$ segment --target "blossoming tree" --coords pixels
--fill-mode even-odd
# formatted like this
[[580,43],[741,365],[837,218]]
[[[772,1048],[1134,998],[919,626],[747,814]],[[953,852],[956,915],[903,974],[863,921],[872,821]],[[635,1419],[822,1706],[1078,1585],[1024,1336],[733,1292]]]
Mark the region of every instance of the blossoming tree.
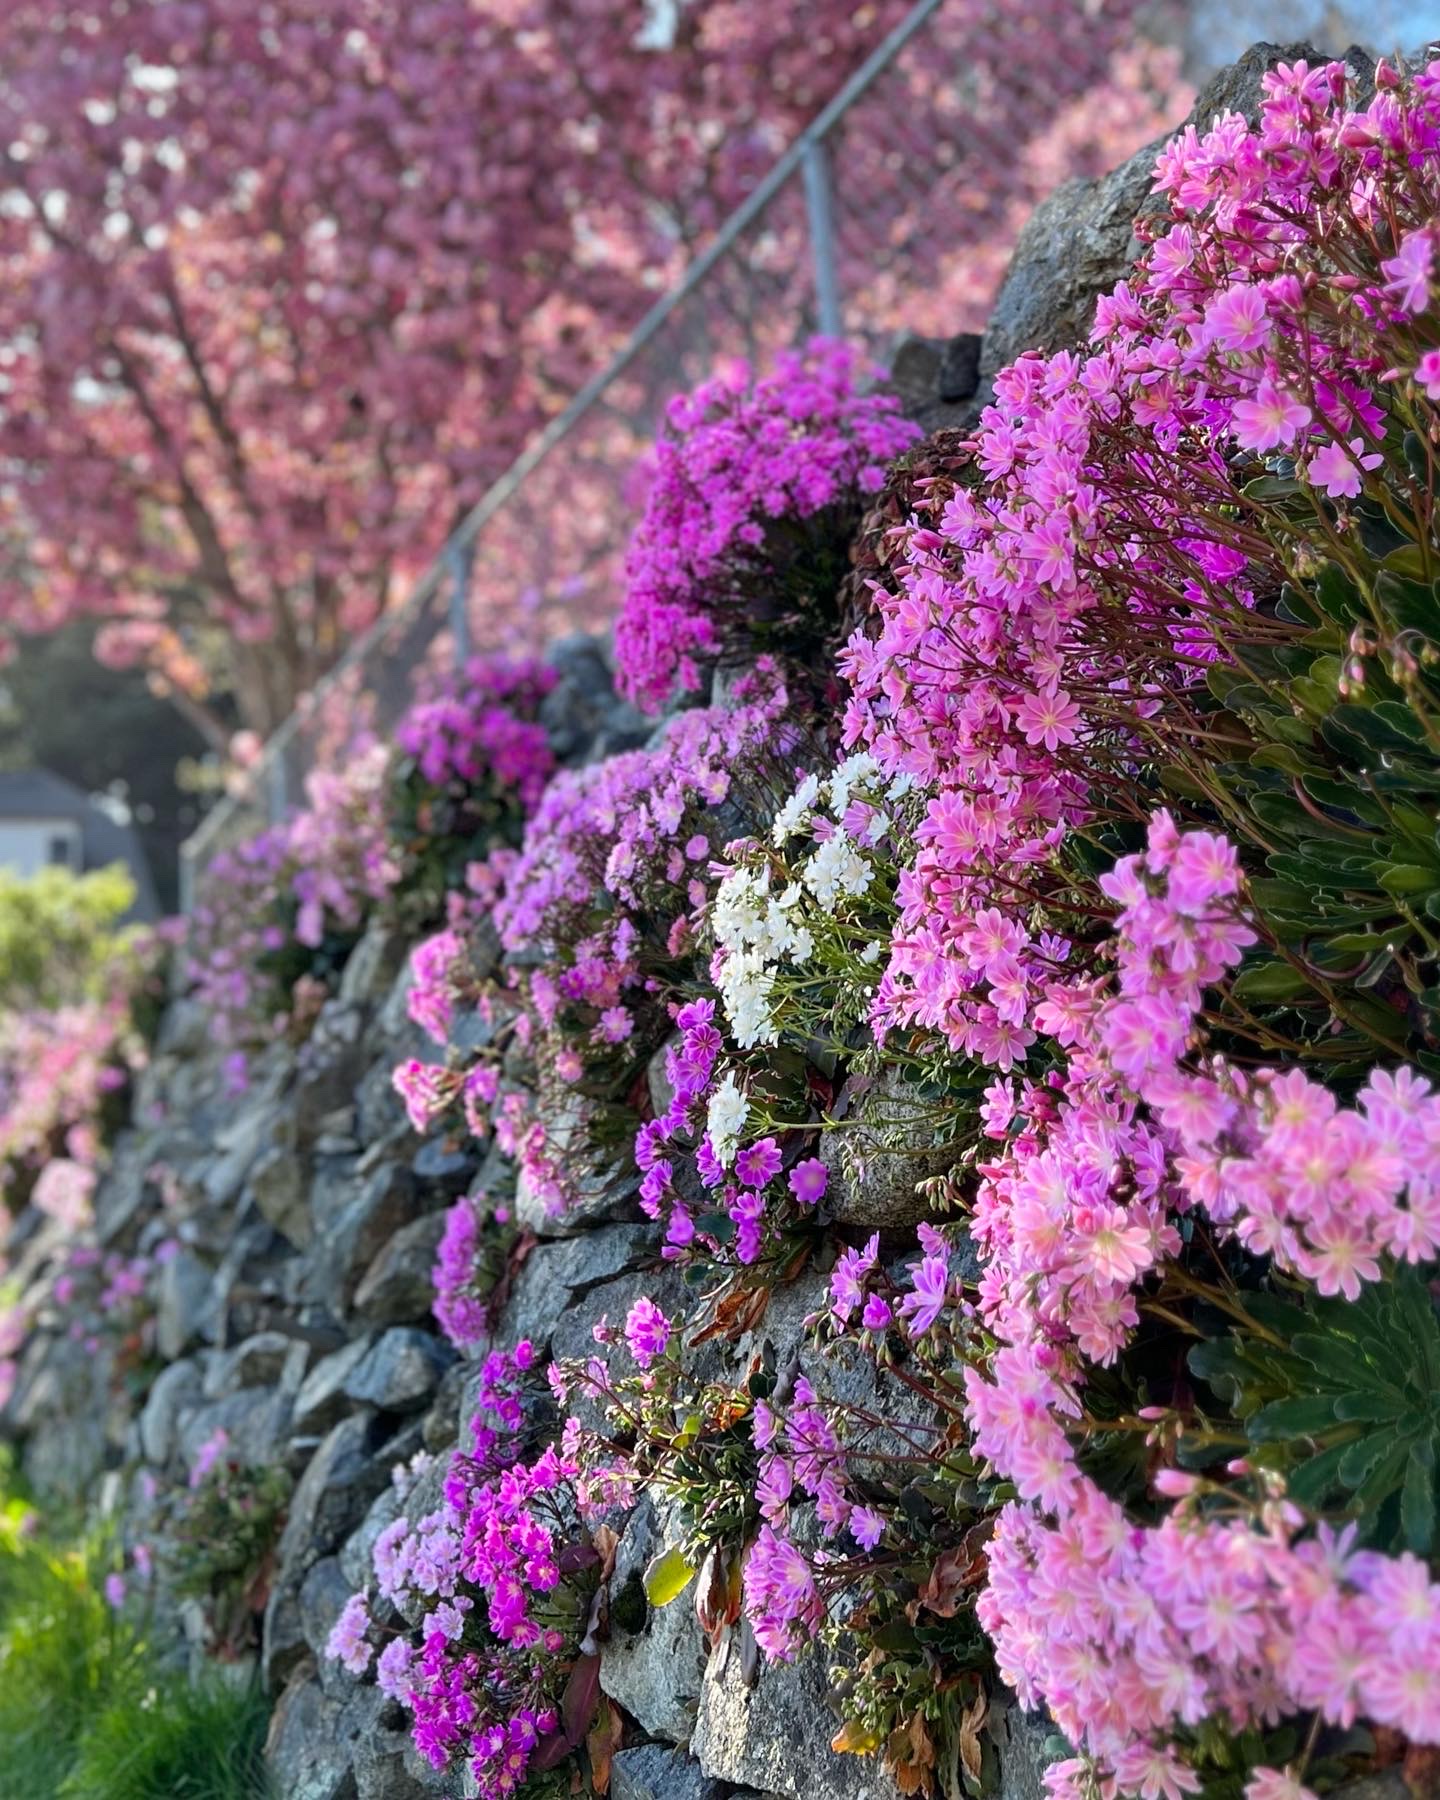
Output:
[[[8,9],[0,39],[0,139],[7,203],[0,231],[0,534],[0,624],[38,632],[77,616],[98,618],[101,656],[144,667],[202,718],[214,690],[232,690],[245,725],[265,732],[430,555],[454,521],[604,356],[672,274],[905,9],[901,0],[757,9],[716,0],[682,7],[667,36],[639,3],[617,11],[594,0],[436,0],[414,7],[290,0],[261,12],[237,0],[155,8],[94,0],[59,13],[26,0]],[[1006,145],[1035,132],[1026,71],[1044,70],[1047,99],[1093,80],[1125,33],[1133,0],[1084,11],[1039,0],[976,27],[976,7],[962,0],[945,17],[966,44],[975,116]]]

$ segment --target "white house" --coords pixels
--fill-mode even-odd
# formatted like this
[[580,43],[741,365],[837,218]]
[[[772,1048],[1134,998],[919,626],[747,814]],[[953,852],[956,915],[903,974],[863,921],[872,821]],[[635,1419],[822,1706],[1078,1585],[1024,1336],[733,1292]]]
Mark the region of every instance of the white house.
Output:
[[63,866],[79,874],[120,862],[126,865],[135,883],[136,900],[129,917],[140,921],[159,918],[159,905],[147,860],[133,828],[119,822],[73,784],[43,768],[0,772],[0,865],[27,877],[48,866]]

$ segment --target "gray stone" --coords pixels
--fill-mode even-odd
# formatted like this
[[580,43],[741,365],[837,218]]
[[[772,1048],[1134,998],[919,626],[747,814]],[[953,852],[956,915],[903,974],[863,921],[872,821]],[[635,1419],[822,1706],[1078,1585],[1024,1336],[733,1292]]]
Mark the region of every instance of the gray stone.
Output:
[[[1416,1790],[1407,1783],[1400,1767],[1391,1767],[1344,1782],[1328,1791],[1334,1800],[1414,1800]],[[1435,1790],[1433,1780],[1427,1785],[1423,1781],[1416,1783],[1422,1794],[1433,1795]],[[1012,1800],[1008,1793],[1003,1800]],[[1022,1796],[1018,1800],[1028,1800]]]
[[298,1059],[291,1103],[299,1142],[312,1144],[322,1132],[337,1130],[336,1112],[352,1107],[355,1086],[363,1072],[366,1060],[363,1008],[334,997],[324,1003]]
[[317,1361],[305,1379],[295,1400],[293,1427],[298,1434],[313,1435],[327,1431],[352,1408],[345,1386],[354,1371],[368,1353],[373,1339],[367,1336],[356,1339]]
[[569,1204],[559,1213],[551,1212],[521,1169],[515,1188],[515,1215],[518,1223],[542,1238],[571,1237],[605,1223],[639,1217],[635,1196],[639,1183],[638,1173],[619,1173],[612,1168],[595,1166],[585,1098],[568,1089],[561,1093],[546,1094],[541,1111],[549,1153],[564,1167],[573,1193]]
[[441,1791],[457,1791],[455,1780],[444,1781],[412,1755],[413,1748],[404,1710],[373,1687],[355,1689],[349,1707],[359,1723],[352,1755],[357,1800],[428,1800]]
[[342,1700],[354,1689],[355,1678],[339,1664],[325,1656],[326,1645],[332,1629],[355,1589],[346,1580],[338,1558],[332,1555],[319,1560],[306,1573],[299,1587],[298,1600],[301,1634],[316,1660],[322,1687]]
[[199,1364],[192,1358],[171,1363],[161,1370],[151,1385],[139,1422],[140,1447],[145,1461],[160,1470],[169,1464],[178,1447],[179,1421],[182,1415],[195,1407],[202,1395],[202,1376]]
[[140,1213],[149,1191],[146,1172],[154,1158],[154,1150],[144,1137],[132,1130],[118,1135],[107,1167],[94,1196],[95,1237],[101,1246],[108,1246],[127,1231]]
[[156,1347],[162,1359],[172,1363],[200,1339],[209,1311],[213,1272],[189,1250],[181,1248],[162,1267],[158,1285],[156,1309]]
[[1043,1772],[1055,1758],[1052,1746],[1057,1735],[1055,1726],[1044,1712],[1023,1710],[1016,1704],[1005,1704],[997,1698],[992,1699],[992,1708],[986,1729],[997,1747],[1000,1765],[1000,1800],[1043,1800]]
[[467,1192],[478,1165],[475,1155],[450,1145],[444,1139],[429,1139],[419,1147],[411,1163],[411,1170],[417,1181],[441,1199],[452,1200]]
[[393,1070],[408,1048],[400,1045],[386,1048],[367,1069],[357,1086],[355,1102],[356,1129],[362,1143],[369,1145],[393,1132],[410,1134],[404,1104],[393,1083]]
[[640,745],[651,730],[651,723],[614,693],[611,663],[603,640],[583,633],[560,639],[547,651],[547,659],[560,675],[556,686],[541,704],[539,715],[559,759],[570,765]]
[[9,1412],[10,1423],[24,1438],[23,1466],[26,1477],[39,1496],[78,1500],[88,1495],[104,1464],[109,1430],[112,1355],[105,1345],[94,1351],[78,1341],[44,1332],[33,1335],[25,1350]]
[[390,1237],[415,1214],[415,1184],[407,1169],[384,1163],[361,1182],[330,1223],[321,1229],[306,1261],[303,1297],[319,1302],[339,1318],[349,1310],[360,1281]]
[[278,1331],[263,1331],[246,1338],[232,1348],[210,1357],[205,1374],[202,1392],[207,1400],[220,1400],[246,1387],[278,1384],[289,1369],[293,1371],[295,1354],[299,1353],[301,1373],[310,1350],[306,1344]]
[[227,1454],[239,1463],[258,1468],[283,1463],[291,1431],[293,1398],[279,1390],[250,1388],[202,1406],[182,1418],[176,1447],[181,1464],[188,1470],[204,1444],[218,1431],[224,1431],[228,1442]]
[[963,333],[949,339],[925,337],[904,332],[889,353],[886,387],[895,393],[906,416],[922,426],[927,435],[966,422],[972,415],[967,403],[978,390],[982,340],[977,334]]
[[407,1411],[419,1407],[433,1393],[456,1354],[446,1342],[414,1327],[391,1327],[372,1344],[344,1381],[344,1390],[349,1399],[387,1411]]
[[341,1569],[352,1589],[357,1590],[367,1585],[373,1576],[373,1551],[376,1540],[403,1512],[405,1504],[403,1490],[391,1481],[372,1501],[361,1524],[347,1537],[339,1552]]
[[659,1236],[652,1224],[606,1226],[582,1236],[534,1246],[514,1276],[509,1298],[500,1320],[502,1336],[511,1344],[527,1338],[541,1349],[548,1343],[555,1325],[573,1309],[575,1302],[598,1285],[656,1260]]
[[335,1551],[363,1517],[375,1496],[389,1481],[388,1466],[375,1455],[383,1435],[371,1415],[355,1415],[341,1421],[327,1435],[311,1459],[295,1491],[278,1552],[282,1575],[300,1575],[321,1557]]
[[[985,333],[981,365],[982,387],[976,406],[992,394],[995,374],[1027,349],[1050,351],[1077,347],[1088,338],[1097,299],[1127,276],[1140,247],[1132,228],[1138,215],[1161,216],[1165,202],[1150,196],[1159,141],[1137,152],[1117,169],[1097,179],[1066,182],[1038,206],[1022,230]],[[1276,46],[1260,42],[1215,77],[1200,94],[1188,122],[1205,132],[1219,113],[1240,112],[1253,121],[1257,116],[1263,75],[1278,62],[1305,59],[1312,64],[1329,59],[1309,45]],[[1348,53],[1363,82],[1373,73],[1373,66],[1361,51]]]
[[402,935],[381,919],[372,919],[347,961],[342,972],[336,997],[345,1007],[374,1005],[383,1001],[408,956],[409,947]]
[[649,1744],[619,1752],[612,1758],[610,1800],[720,1800],[729,1790],[703,1774],[698,1763],[681,1750],[658,1744]]
[[352,1765],[353,1749],[363,1721],[339,1701],[326,1695],[308,1662],[295,1670],[277,1704],[267,1737],[266,1758],[278,1793],[288,1800],[358,1800]]
[[422,1437],[425,1450],[432,1454],[439,1454],[450,1449],[457,1443],[468,1420],[461,1416],[464,1399],[473,1379],[473,1367],[458,1359],[445,1372],[422,1422]]
[[394,1234],[378,1253],[357,1286],[354,1299],[354,1314],[363,1324],[375,1326],[412,1323],[429,1317],[434,1296],[433,1271],[436,1251],[445,1228],[445,1215],[438,1211],[410,1221]]
[[212,1161],[205,1174],[203,1184],[206,1199],[212,1207],[221,1210],[230,1208],[239,1197],[247,1179],[261,1155],[284,1141],[288,1135],[290,1114],[283,1099],[263,1095],[242,1108],[216,1138],[216,1148],[222,1153]]
[[307,1198],[303,1168],[298,1154],[286,1145],[276,1145],[262,1153],[250,1171],[249,1188],[260,1215],[297,1249],[305,1250],[314,1238],[314,1225]]
[[899,1789],[877,1758],[841,1755],[829,1747],[840,1721],[828,1703],[822,1652],[801,1655],[793,1665],[761,1659],[753,1686],[746,1683],[737,1633],[710,1655],[690,1748],[707,1776],[794,1799],[822,1794],[829,1800],[897,1800]]
[[957,1161],[962,1144],[936,1145],[937,1102],[926,1099],[891,1066],[874,1079],[852,1077],[842,1092],[849,1109],[846,1128],[822,1134],[819,1153],[830,1174],[825,1203],[838,1222],[866,1230],[906,1230],[933,1213],[935,1207],[917,1188],[922,1180],[942,1173]]
[[[652,1736],[681,1742],[689,1738],[700,1692],[705,1658],[705,1644],[689,1589],[666,1607],[651,1606],[643,1591],[643,1573],[651,1558],[664,1549],[673,1534],[662,1523],[652,1500],[647,1497],[633,1510],[618,1548],[612,1582],[612,1631],[602,1653],[601,1684],[604,1692],[617,1702]],[[617,1622],[633,1613],[643,1620],[635,1631],[624,1631]]]
[[647,1086],[654,1115],[658,1118],[668,1111],[674,1096],[674,1091],[666,1072],[667,1057],[672,1046],[677,1046],[681,1041],[680,1034],[674,1033],[652,1054],[647,1065]]

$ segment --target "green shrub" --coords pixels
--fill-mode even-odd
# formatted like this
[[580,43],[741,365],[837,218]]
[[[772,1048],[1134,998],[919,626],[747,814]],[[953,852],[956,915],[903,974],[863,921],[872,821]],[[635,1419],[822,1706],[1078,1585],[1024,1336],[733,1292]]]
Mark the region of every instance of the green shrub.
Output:
[[0,1005],[13,1008],[36,1007],[53,1008],[99,997],[135,934],[118,924],[135,899],[134,883],[122,866],[118,864],[80,876],[60,868],[49,868],[28,879],[0,869]]
[[213,1681],[192,1687],[181,1670],[164,1666],[147,1640],[106,1602],[101,1587],[109,1556],[94,1533],[62,1546],[46,1539],[32,1508],[5,1495],[5,1466],[0,1462],[0,1794],[7,1800],[270,1800],[262,1758],[267,1706],[258,1691]]

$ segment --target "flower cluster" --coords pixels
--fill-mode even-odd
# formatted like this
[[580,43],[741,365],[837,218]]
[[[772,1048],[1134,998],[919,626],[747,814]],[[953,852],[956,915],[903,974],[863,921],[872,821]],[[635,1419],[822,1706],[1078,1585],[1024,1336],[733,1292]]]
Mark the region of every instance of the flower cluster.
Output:
[[397,727],[388,826],[403,872],[396,899],[410,922],[429,922],[444,909],[453,924],[468,867],[495,847],[518,842],[525,818],[534,810],[554,769],[554,756],[540,715],[543,699],[556,686],[556,670],[538,661],[474,657],[466,666],[463,679],[414,704]]
[[540,662],[472,657],[454,688],[413,706],[395,729],[396,745],[432,790],[493,788],[497,795],[513,794],[520,812],[532,812],[554,765],[544,727],[534,718],[544,697],[556,685],[556,670]]
[[718,657],[736,637],[793,626],[795,615],[825,609],[843,572],[845,545],[863,497],[883,485],[885,465],[919,437],[918,429],[901,417],[894,396],[857,391],[864,367],[848,345],[817,338],[803,356],[783,355],[773,373],[754,382],[743,364],[671,403],[667,419],[674,435],[657,444],[652,489],[627,557],[627,597],[616,627],[616,653],[624,692],[653,711],[665,703],[675,688],[698,690],[701,665]]
[[[210,866],[192,922],[186,969],[220,1039],[242,1053],[289,1023],[300,983],[329,983],[358,939],[369,911],[388,897],[399,871],[386,829],[385,801],[390,758],[385,746],[373,742],[353,748],[343,770],[316,769],[307,779],[306,804],[285,821],[221,853]],[[243,1065],[236,1064],[236,1079],[244,1081]]]
[[[574,1498],[575,1465],[563,1448],[552,1446],[525,1462],[523,1380],[535,1361],[530,1344],[521,1342],[512,1353],[493,1352],[482,1365],[470,1445],[452,1455],[441,1507],[411,1523],[402,1517],[378,1536],[373,1554],[377,1594],[418,1622],[415,1633],[392,1636],[375,1661],[378,1684],[411,1713],[415,1746],[437,1770],[463,1758],[484,1800],[494,1800],[519,1790],[536,1749],[560,1725],[560,1702],[583,1635],[596,1562]],[[365,1595],[355,1595],[344,1609],[330,1636],[327,1653],[357,1675],[369,1669],[377,1627]]]

